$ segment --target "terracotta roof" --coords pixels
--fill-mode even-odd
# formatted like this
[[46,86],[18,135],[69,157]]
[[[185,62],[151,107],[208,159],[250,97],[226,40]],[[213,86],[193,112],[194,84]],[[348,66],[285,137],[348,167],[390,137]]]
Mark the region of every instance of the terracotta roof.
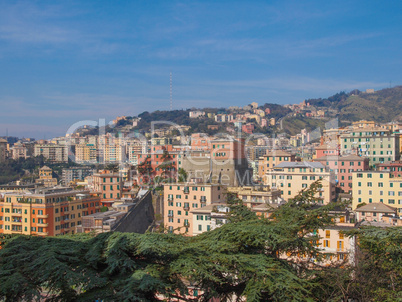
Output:
[[358,212],[371,212],[390,213],[395,213],[396,211],[396,209],[382,203],[371,203],[366,205],[365,205],[358,208],[353,211]]

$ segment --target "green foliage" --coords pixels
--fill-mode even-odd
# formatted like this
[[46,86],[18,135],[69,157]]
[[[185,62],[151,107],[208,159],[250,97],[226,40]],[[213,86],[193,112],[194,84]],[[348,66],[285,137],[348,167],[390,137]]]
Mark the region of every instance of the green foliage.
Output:
[[188,175],[186,171],[182,168],[179,168],[178,173],[178,182],[185,182],[187,181]]
[[284,118],[282,123],[283,129],[285,132],[291,135],[295,135],[300,132],[300,130],[305,128],[308,131],[312,131],[316,129],[317,128],[324,129],[325,127],[325,121],[323,120],[305,117],[306,116],[298,116],[296,117],[290,117]]
[[102,212],[107,212],[108,211],[108,207],[104,206],[99,210]]
[[37,169],[45,164],[45,160],[43,156],[39,156],[37,157],[32,157],[25,159],[21,158],[17,160],[8,159],[4,162],[0,163],[0,184],[5,184],[13,181],[18,180],[25,175],[26,171],[33,173]]
[[[344,204],[317,205],[315,195],[321,184],[317,182],[298,196],[276,210],[270,219],[258,217],[233,195],[228,194],[228,203],[231,208],[230,222],[214,230],[190,237],[168,233],[104,233],[97,236],[86,234],[48,238],[18,236],[1,239],[4,243],[0,252],[0,297],[6,301],[29,301],[38,299],[41,294],[48,293],[44,301],[91,301],[99,298],[105,301],[158,301],[161,294],[167,299],[179,299],[183,301],[208,301],[214,297],[226,301],[235,297],[244,297],[249,301],[339,301],[351,298],[360,301],[395,301],[400,298],[402,265],[401,254],[402,235],[399,228],[385,229],[370,228],[357,231],[348,235],[358,236],[362,251],[364,265],[357,270],[353,267],[319,267],[310,261],[310,257],[317,257],[318,247],[313,243],[317,238],[312,231],[332,225],[330,211]],[[188,283],[200,289],[200,296],[192,300],[186,298]],[[283,255],[306,255],[303,259]]]

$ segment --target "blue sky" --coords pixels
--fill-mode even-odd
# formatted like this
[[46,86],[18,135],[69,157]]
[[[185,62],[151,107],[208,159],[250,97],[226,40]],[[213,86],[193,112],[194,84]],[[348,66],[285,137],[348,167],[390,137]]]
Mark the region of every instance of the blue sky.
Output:
[[197,107],[226,107],[232,105],[245,105],[251,102],[296,103],[308,98],[329,96],[343,90],[389,87],[402,84],[402,40],[401,1],[198,1],[0,1],[0,136],[5,134],[7,127],[10,135],[41,138],[64,134],[73,123],[83,120],[96,120],[103,117],[108,121],[119,115],[137,115],[144,111],[165,110],[169,109],[169,72],[173,73],[173,109]]

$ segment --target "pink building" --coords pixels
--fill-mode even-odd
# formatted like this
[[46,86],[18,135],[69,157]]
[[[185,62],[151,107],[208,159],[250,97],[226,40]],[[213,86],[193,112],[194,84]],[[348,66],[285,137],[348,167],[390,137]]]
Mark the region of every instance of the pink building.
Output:
[[370,159],[354,155],[349,155],[347,156],[324,156],[314,159],[315,162],[319,162],[330,169],[330,171],[335,172],[336,187],[340,188],[344,192],[352,194],[352,173],[355,171],[364,171],[369,169],[369,160]]
[[339,147],[340,146],[334,146],[322,145],[320,146],[315,148],[316,153],[315,158],[319,158],[325,156],[337,156],[340,154]]
[[395,177],[402,177],[402,161],[391,161],[393,162],[388,162],[380,164],[377,165],[377,169],[380,171],[390,171],[391,175]]

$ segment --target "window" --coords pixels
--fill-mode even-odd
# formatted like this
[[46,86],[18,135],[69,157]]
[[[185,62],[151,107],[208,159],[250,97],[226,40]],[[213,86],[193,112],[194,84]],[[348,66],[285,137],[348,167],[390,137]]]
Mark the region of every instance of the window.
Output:
[[326,238],[330,238],[330,230],[326,230]]
[[198,225],[198,231],[202,231],[202,225]]

